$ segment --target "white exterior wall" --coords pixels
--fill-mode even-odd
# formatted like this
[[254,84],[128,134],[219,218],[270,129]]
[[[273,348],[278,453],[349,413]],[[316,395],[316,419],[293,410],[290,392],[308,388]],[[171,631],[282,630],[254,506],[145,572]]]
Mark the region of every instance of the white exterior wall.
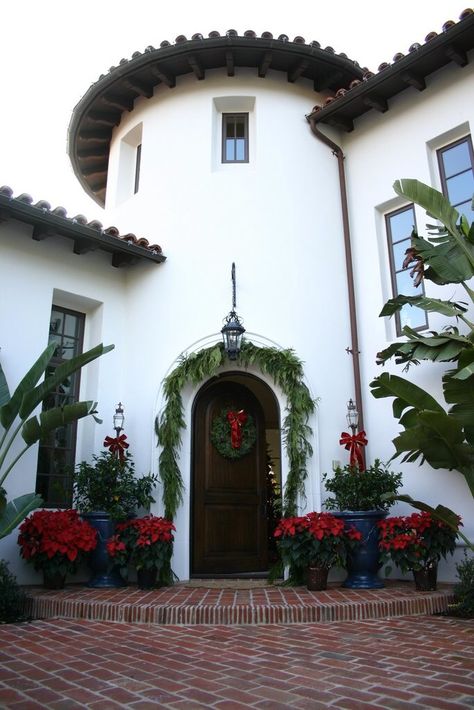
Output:
[[[350,211],[360,344],[365,421],[369,442],[367,454],[370,461],[376,457],[387,461],[393,454],[392,440],[401,429],[392,415],[392,399],[374,399],[370,393],[369,383],[384,370],[375,363],[377,353],[396,339],[395,320],[377,317],[384,303],[392,296],[389,261],[384,215],[408,203],[396,195],[392,187],[396,179],[416,178],[440,190],[441,186],[436,156],[436,149],[472,132],[474,125],[474,105],[470,98],[474,92],[474,69],[472,62],[464,68],[453,66],[428,78],[427,87],[422,93],[410,88],[390,102],[388,112],[381,114],[373,111],[357,121],[353,132],[339,137],[345,154]],[[463,516],[465,534],[472,539],[474,535],[473,499],[463,476],[459,473],[432,469],[429,465],[400,464],[398,459],[392,463],[394,469],[404,471],[404,492],[435,506],[440,503],[451,508]],[[437,397],[441,394],[440,384],[444,365],[429,363],[410,368],[408,375],[393,363],[385,366],[385,370],[413,379]],[[464,290],[449,286],[440,288],[426,280],[425,287],[427,296],[465,300]],[[432,221],[421,208],[416,207],[417,228],[421,235],[427,235],[425,224]],[[446,318],[429,313],[429,329],[440,330],[446,323]],[[407,505],[400,505],[393,510],[404,513],[413,511]],[[440,569],[442,577],[451,574],[444,564]]]
[[[40,242],[31,239],[32,227],[17,222],[10,221],[0,224],[0,282],[2,286],[2,302],[0,310],[0,333],[1,361],[11,394],[47,344],[52,303],[86,313],[84,351],[102,342],[115,344],[115,349],[84,368],[81,375],[81,399],[98,400],[98,412],[104,423],[98,426],[90,416],[79,422],[76,452],[76,460],[88,459],[102,449],[104,435],[113,433],[112,418],[117,402],[125,398],[123,373],[124,369],[126,331],[123,319],[124,308],[123,273],[110,266],[110,256],[102,253],[79,256],[72,253],[73,241],[52,237]],[[7,500],[35,490],[38,446],[34,445],[22,458],[6,479]],[[42,579],[20,558],[16,531],[0,541],[0,557],[10,560],[10,569],[21,583]]]
[[[317,99],[310,85],[287,83],[286,76],[272,73],[264,80],[255,77],[255,70],[238,70],[238,76],[229,79],[223,71],[207,72],[205,82],[189,76],[178,80],[176,89],[159,88],[151,100],[140,100],[116,130],[111,147],[107,205],[110,221],[162,245],[167,260],[158,272],[130,270],[128,280],[128,351],[139,343],[149,365],[145,376],[137,379],[135,367],[129,368],[127,410],[133,413],[128,432],[135,446],[150,450],[151,426],[138,426],[143,411],[159,411],[163,405],[160,382],[173,368],[179,355],[218,341],[223,319],[231,307],[231,263],[235,260],[237,279],[237,312],[243,319],[250,340],[293,349],[304,362],[307,382],[313,396],[320,398],[317,413],[311,422],[315,435],[315,455],[309,463],[308,508],[320,507],[320,472],[330,469],[333,460],[341,457],[338,436],[345,423],[345,403],[354,394],[351,359],[344,350],[350,343],[337,165],[327,148],[314,139],[305,117]],[[248,164],[220,164],[221,120],[215,105],[250,111],[250,159]],[[135,129],[142,132],[142,155],[139,193],[124,201],[121,175],[123,142]],[[180,577],[188,574],[189,500],[179,516],[174,568]],[[189,481],[192,394],[185,402],[186,417],[181,464],[184,480]],[[152,467],[156,466],[158,453],[152,444]]]

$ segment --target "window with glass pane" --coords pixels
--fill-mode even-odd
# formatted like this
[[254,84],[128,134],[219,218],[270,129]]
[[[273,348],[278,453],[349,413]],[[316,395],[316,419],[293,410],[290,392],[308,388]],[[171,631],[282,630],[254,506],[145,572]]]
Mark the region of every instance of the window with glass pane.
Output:
[[469,221],[474,220],[474,212],[472,208],[472,202],[474,191],[474,162],[473,149],[471,137],[467,136],[437,151],[443,192],[459,213],[465,214]]
[[[390,259],[392,286],[394,296],[401,295],[411,296],[424,295],[424,289],[423,284],[415,288],[413,284],[413,280],[410,276],[410,268],[402,269],[406,251],[411,245],[411,234],[416,224],[413,204],[385,215]],[[404,305],[400,312],[395,315],[396,321],[397,335],[400,335],[403,327],[408,326],[413,329],[419,330],[429,327],[425,311],[409,305]]]
[[[75,459],[76,423],[74,422],[49,433],[39,441],[36,487],[36,492],[42,496],[46,507],[70,507],[72,503],[72,483],[71,474]],[[56,347],[46,371],[46,377],[54,372],[55,368],[66,360],[80,354],[83,346],[84,314],[54,306],[52,307],[49,335],[49,343],[54,342]],[[79,397],[80,373],[76,372],[59,385],[43,402],[43,410],[76,402]]]
[[248,113],[239,113],[237,114],[223,114],[222,147],[222,163],[248,162]]

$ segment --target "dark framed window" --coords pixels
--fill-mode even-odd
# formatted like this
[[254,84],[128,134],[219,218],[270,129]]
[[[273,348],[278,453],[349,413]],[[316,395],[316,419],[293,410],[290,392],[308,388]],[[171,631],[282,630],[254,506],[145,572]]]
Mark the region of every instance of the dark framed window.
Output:
[[[36,492],[42,495],[45,507],[70,507],[72,503],[72,480],[71,476],[75,460],[76,434],[77,426],[75,422],[51,432],[39,442],[36,485]],[[50,319],[49,342],[56,342],[56,348],[46,371],[46,376],[50,375],[58,365],[71,358],[82,353],[85,315],[71,310],[53,306]],[[73,374],[58,386],[55,392],[51,393],[43,402],[43,410],[75,402],[79,400],[80,371]]]
[[449,200],[452,206],[471,221],[474,219],[474,212],[472,208],[472,202],[474,191],[474,159],[472,141],[470,136],[465,137],[442,148],[437,151],[443,193]]
[[222,115],[222,163],[245,163],[249,161],[248,121],[248,113],[240,113],[228,114],[226,113]]
[[134,190],[134,194],[138,193],[139,188],[140,176],[141,161],[142,145],[140,144],[136,146],[135,167]]
[[[403,269],[403,263],[406,251],[411,245],[411,234],[416,224],[415,214],[413,205],[409,205],[385,215],[386,227],[388,242],[393,296],[402,295],[411,296],[424,295],[424,288],[423,284],[417,287],[413,285],[413,279],[410,275],[411,268]],[[401,310],[395,314],[397,335],[401,334],[402,328],[406,325],[415,330],[421,330],[428,327],[426,312],[421,309],[406,304]]]

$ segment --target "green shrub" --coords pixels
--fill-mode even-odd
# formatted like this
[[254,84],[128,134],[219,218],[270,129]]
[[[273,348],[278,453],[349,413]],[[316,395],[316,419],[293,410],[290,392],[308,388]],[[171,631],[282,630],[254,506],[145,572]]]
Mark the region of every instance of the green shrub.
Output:
[[394,500],[384,500],[384,494],[395,495],[402,484],[402,474],[390,471],[377,458],[373,465],[362,471],[356,466],[348,465],[336,468],[330,478],[327,473],[323,474],[323,480],[326,490],[335,496],[326,499],[324,505],[327,510],[353,511],[378,510],[389,510]]
[[450,613],[456,616],[460,616],[464,618],[474,618],[474,556],[468,557],[465,552],[465,559],[456,565],[459,582],[454,586],[455,602],[455,606],[450,609]]
[[6,560],[0,560],[0,623],[2,624],[23,621],[27,620],[26,611],[26,603],[27,599],[25,594],[18,584],[14,575],[9,572],[8,566]]

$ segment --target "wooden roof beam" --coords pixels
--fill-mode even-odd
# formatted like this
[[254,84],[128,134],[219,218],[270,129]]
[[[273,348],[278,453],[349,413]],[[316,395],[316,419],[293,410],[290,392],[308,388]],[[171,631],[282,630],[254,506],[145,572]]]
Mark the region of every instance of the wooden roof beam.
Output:
[[126,88],[130,89],[137,94],[142,96],[146,98],[151,98],[153,95],[153,87],[148,86],[144,84],[135,77],[133,76],[127,79],[123,79],[122,82]]
[[82,129],[79,134],[79,140],[82,142],[90,142],[106,144],[110,142],[111,138],[111,130],[101,129]]
[[113,252],[111,263],[113,267],[118,268],[123,266],[130,265],[137,263],[139,260],[135,255],[123,253],[124,252]]
[[267,72],[270,67],[272,60],[272,53],[273,52],[269,51],[264,53],[264,55],[258,67],[258,76],[262,78],[266,76]]
[[100,146],[95,146],[97,147],[92,147],[80,149],[77,152],[77,156],[79,159],[98,158],[105,156],[105,152],[104,148]]
[[290,71],[288,71],[288,82],[293,83],[300,77],[307,68],[309,66],[309,62],[306,60],[302,60]]
[[195,56],[196,55],[189,55],[187,58],[189,65],[193,71],[195,75],[198,80],[202,80],[205,78],[205,74],[204,70],[199,62]]
[[424,78],[417,75],[410,71],[404,71],[400,76],[403,81],[410,86],[411,86],[419,91],[423,91],[426,87],[426,83]]
[[90,111],[88,115],[89,120],[94,123],[111,127],[119,125],[120,121],[121,115],[120,113],[107,112],[97,111]]
[[176,78],[167,74],[163,71],[157,66],[150,66],[151,73],[169,88],[174,88],[176,85]]
[[125,111],[130,112],[133,108],[133,101],[128,99],[114,96],[110,96],[104,95],[102,98],[102,103],[107,107],[123,112]]
[[85,239],[74,239],[74,245],[73,252],[78,255],[81,255],[93,251],[97,250],[99,248],[99,244],[94,242],[93,240]]
[[235,74],[234,56],[232,51],[230,50],[226,50],[225,55],[226,60],[227,74],[229,77],[233,77]]
[[340,72],[333,72],[335,73],[320,75],[315,77],[313,85],[314,90],[319,92],[335,86],[340,87],[343,80],[343,74]]
[[388,109],[388,103],[384,98],[374,95],[364,97],[363,102],[366,105],[382,113],[386,112]]
[[464,50],[459,50],[452,45],[451,45],[446,48],[446,55],[453,61],[461,67],[467,66],[468,62],[467,54]]
[[106,173],[107,169],[107,162],[102,162],[95,166],[85,167],[82,169],[82,173],[87,177],[91,177],[95,175],[101,175]]
[[353,120],[339,116],[334,116],[327,122],[331,125],[340,130],[347,132],[352,132],[354,128]]

